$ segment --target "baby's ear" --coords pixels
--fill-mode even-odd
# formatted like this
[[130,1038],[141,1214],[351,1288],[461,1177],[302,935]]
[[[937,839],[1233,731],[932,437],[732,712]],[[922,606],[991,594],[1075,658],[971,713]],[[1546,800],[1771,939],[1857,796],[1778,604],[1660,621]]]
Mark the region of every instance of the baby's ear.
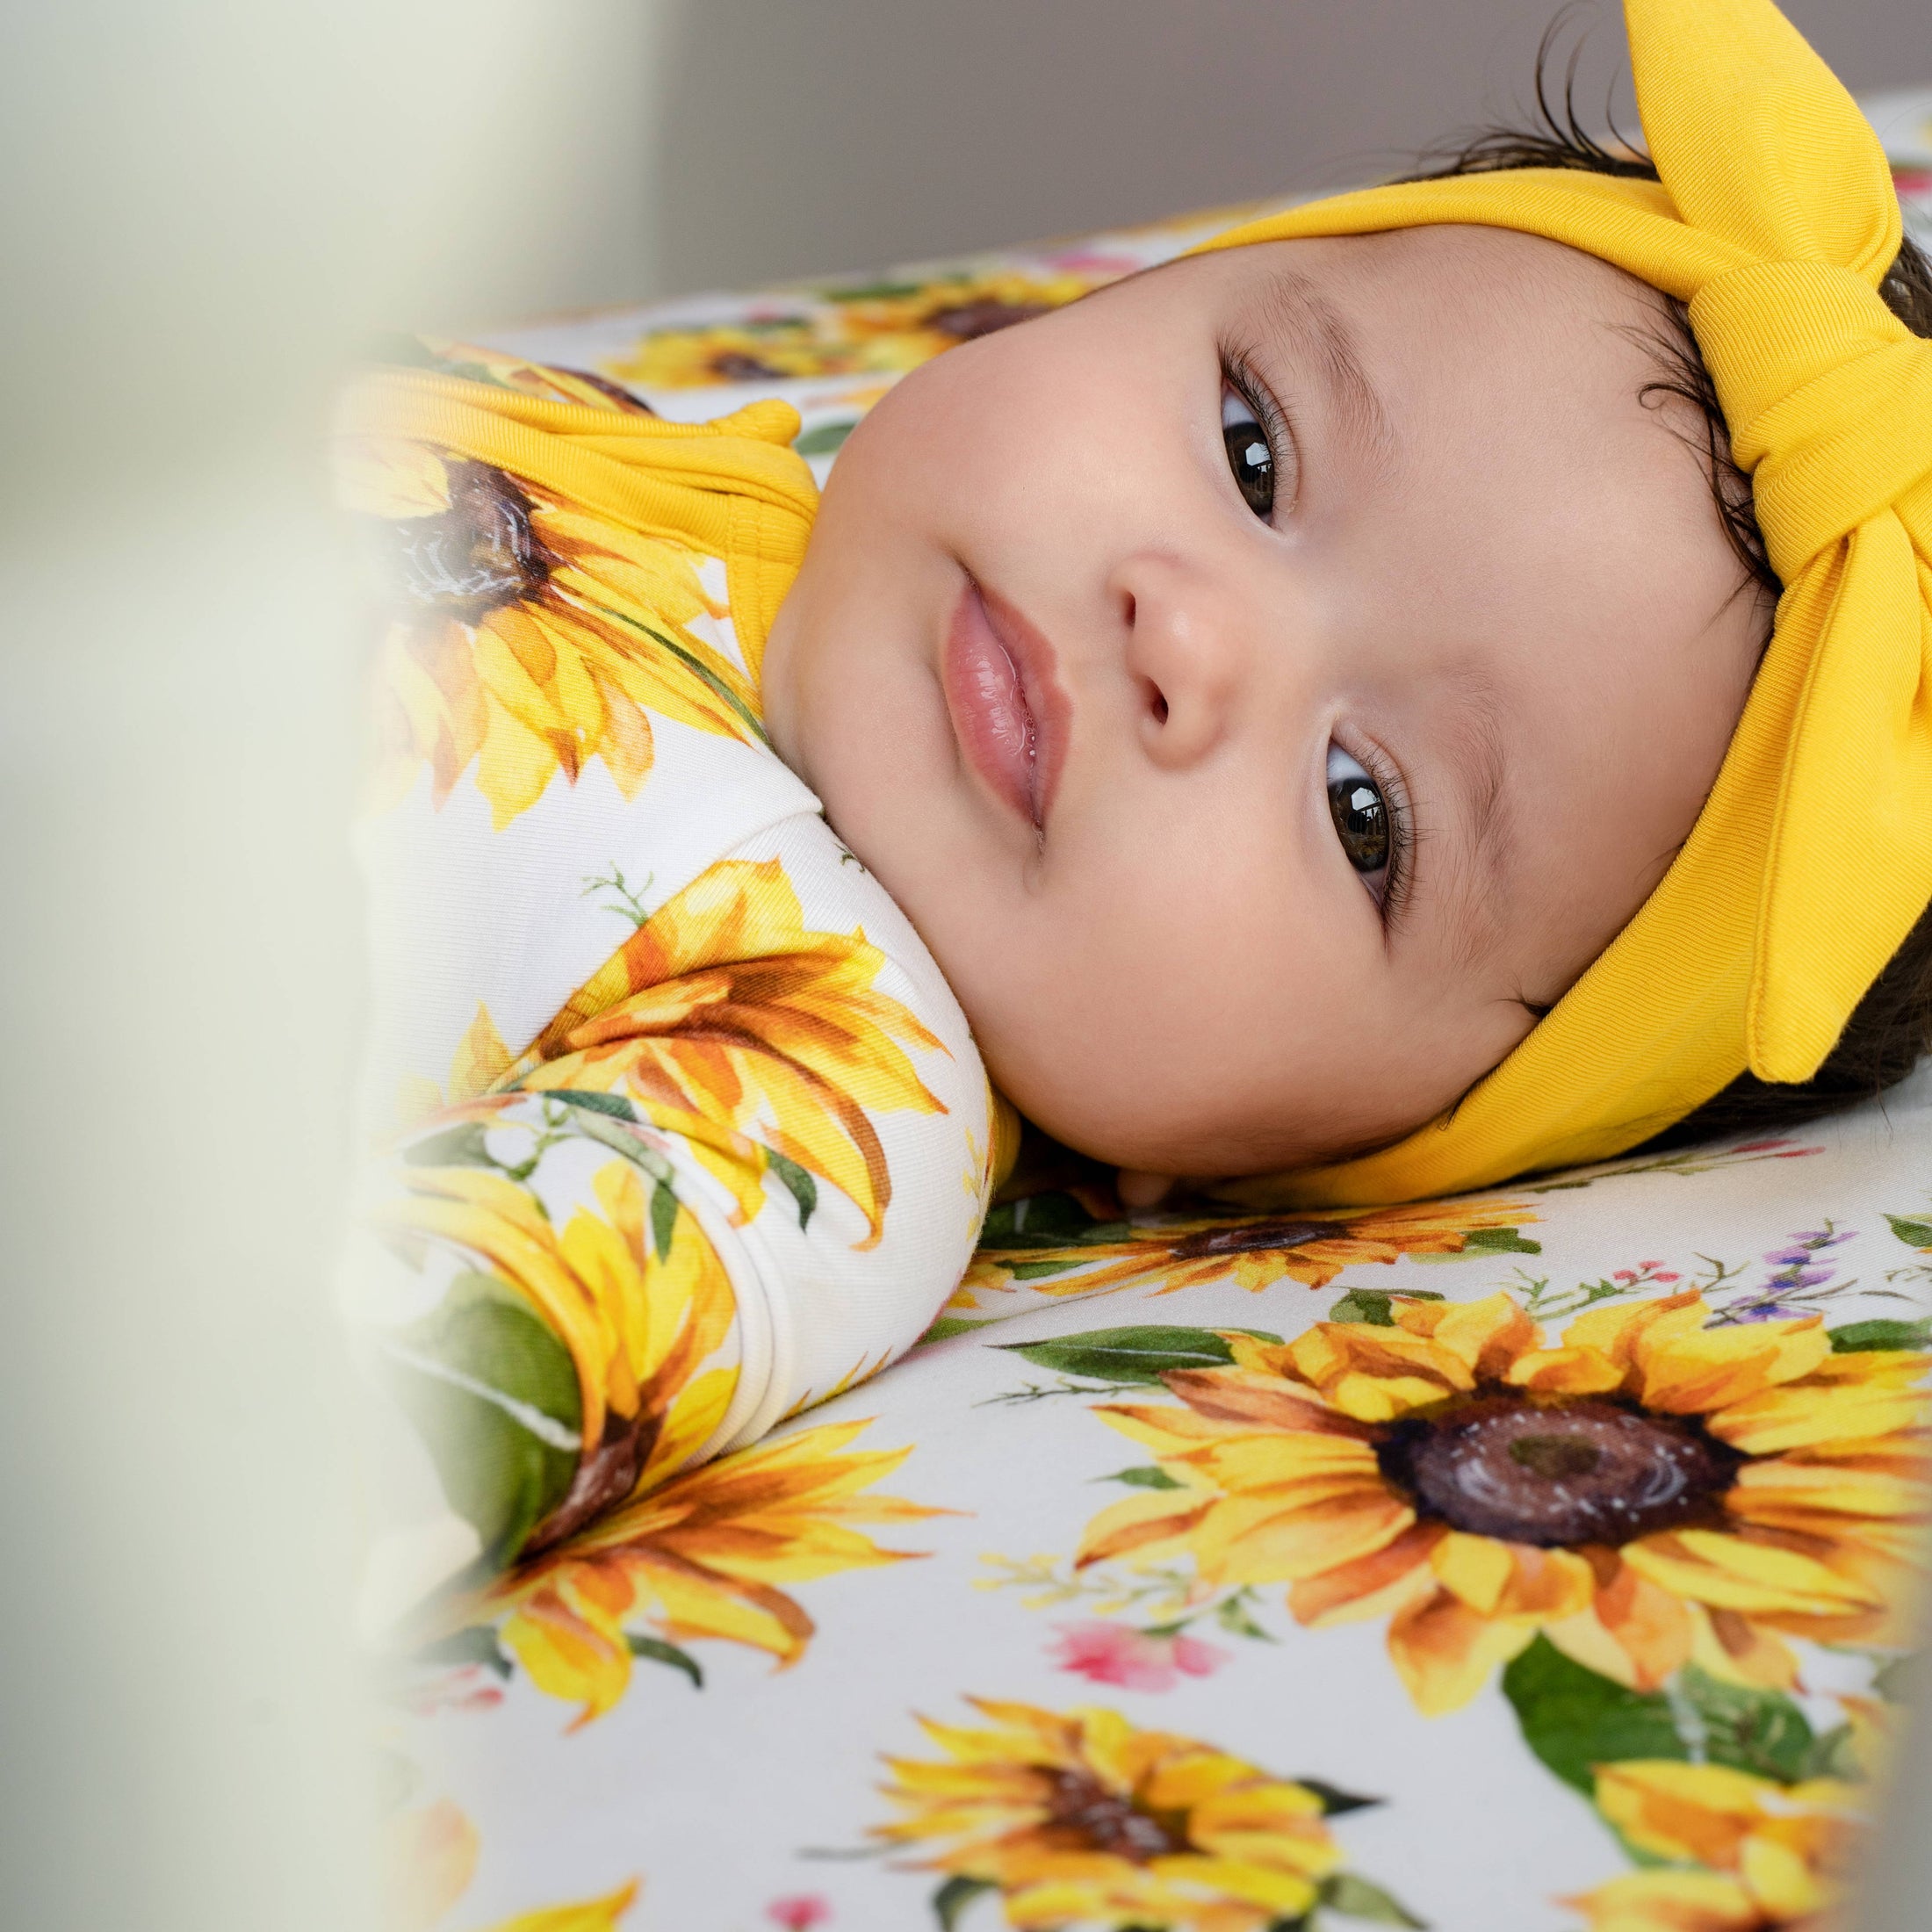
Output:
[[1131,1212],[1144,1212],[1157,1209],[1165,1203],[1179,1184],[1176,1177],[1123,1169],[1117,1170],[1116,1191],[1122,1207]]

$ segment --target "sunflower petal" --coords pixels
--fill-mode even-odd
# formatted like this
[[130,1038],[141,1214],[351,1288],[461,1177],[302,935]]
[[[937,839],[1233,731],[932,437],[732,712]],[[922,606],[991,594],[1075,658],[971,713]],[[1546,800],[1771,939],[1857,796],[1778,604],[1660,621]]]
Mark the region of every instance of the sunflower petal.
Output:
[[1536,1626],[1527,1619],[1495,1619],[1471,1610],[1445,1590],[1438,1590],[1423,1601],[1402,1608],[1391,1620],[1387,1640],[1390,1656],[1418,1710],[1425,1716],[1439,1716],[1466,1705],[1485,1684],[1495,1669],[1521,1652],[1535,1638]]

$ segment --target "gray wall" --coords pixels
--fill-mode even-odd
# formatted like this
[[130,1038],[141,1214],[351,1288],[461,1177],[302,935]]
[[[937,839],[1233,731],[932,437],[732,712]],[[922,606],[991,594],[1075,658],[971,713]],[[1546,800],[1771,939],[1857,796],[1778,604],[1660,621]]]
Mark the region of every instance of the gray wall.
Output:
[[[667,292],[887,262],[1139,220],[1193,205],[1354,182],[1390,169],[1418,144],[1522,105],[1554,0],[690,0],[667,11],[660,42],[658,177],[652,282]],[[1855,90],[1932,83],[1932,6],[1928,0],[1787,0],[1786,11]],[[1601,0],[1574,8],[1569,38],[1588,40],[1581,99],[1599,105],[1623,54],[1619,8]]]

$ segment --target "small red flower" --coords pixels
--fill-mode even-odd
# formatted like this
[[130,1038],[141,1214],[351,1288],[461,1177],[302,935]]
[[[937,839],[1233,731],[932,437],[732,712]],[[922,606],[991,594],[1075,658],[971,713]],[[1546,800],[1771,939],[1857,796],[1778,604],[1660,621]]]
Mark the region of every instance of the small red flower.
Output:
[[801,1893],[773,1900],[767,1907],[767,1916],[788,1932],[810,1932],[810,1928],[826,1924],[833,1917],[833,1909],[828,1900],[818,1895]]
[[1206,1676],[1229,1660],[1229,1652],[1185,1634],[1157,1635],[1105,1620],[1056,1626],[1060,1635],[1049,1652],[1057,1668],[1085,1676],[1093,1683],[1156,1692],[1171,1690],[1180,1676]]
[[487,1681],[481,1666],[461,1666],[420,1686],[409,1701],[410,1711],[418,1717],[428,1717],[441,1710],[477,1711],[494,1708],[504,1702],[501,1688]]

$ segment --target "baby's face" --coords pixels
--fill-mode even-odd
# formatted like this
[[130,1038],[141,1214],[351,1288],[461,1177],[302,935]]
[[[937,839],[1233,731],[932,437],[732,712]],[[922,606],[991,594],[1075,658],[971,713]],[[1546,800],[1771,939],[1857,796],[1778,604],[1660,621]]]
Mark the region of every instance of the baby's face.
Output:
[[1554,243],[1491,230],[1440,228],[1252,247],[1177,263],[938,358],[895,388],[847,442],[767,656],[766,703],[778,750],[818,793],[833,826],[911,917],[959,998],[996,1083],[1028,1117],[1076,1149],[1135,1170],[1215,1176],[1282,1167],[1385,1142],[1438,1114],[1513,1046],[1640,905],[1690,827],[1741,710],[1766,619],[1726,543],[1683,420],[1639,394],[1655,377],[1659,298],[1612,269]]

